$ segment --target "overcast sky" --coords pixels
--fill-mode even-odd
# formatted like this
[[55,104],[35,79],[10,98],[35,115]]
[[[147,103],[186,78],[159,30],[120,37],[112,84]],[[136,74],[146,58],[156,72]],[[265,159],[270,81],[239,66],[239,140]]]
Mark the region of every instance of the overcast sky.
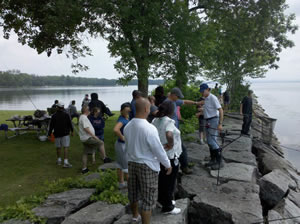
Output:
[[[70,66],[72,61],[66,58],[64,54],[58,55],[53,53],[51,57],[47,57],[45,53],[38,55],[36,51],[27,46],[23,46],[17,42],[17,37],[13,34],[9,40],[3,39],[1,29],[0,32],[0,71],[6,70],[17,69],[27,73],[41,75],[59,75],[63,74],[68,75],[72,75]],[[80,76],[88,77],[109,78],[117,78],[121,76],[114,68],[113,66],[115,59],[110,57],[106,47],[107,43],[103,40],[99,39],[91,39],[88,44],[93,51],[94,56],[85,58],[79,60],[84,64],[91,68],[85,73],[80,73]],[[281,59],[279,63],[280,68],[277,70],[271,70],[267,73],[266,78],[268,80],[300,80],[299,72],[300,70],[300,30],[298,30],[295,35],[289,35],[290,39],[292,39],[296,46],[290,49],[286,49],[280,54]],[[290,7],[287,13],[295,13],[297,17],[295,23],[300,26],[300,0],[286,0]]]

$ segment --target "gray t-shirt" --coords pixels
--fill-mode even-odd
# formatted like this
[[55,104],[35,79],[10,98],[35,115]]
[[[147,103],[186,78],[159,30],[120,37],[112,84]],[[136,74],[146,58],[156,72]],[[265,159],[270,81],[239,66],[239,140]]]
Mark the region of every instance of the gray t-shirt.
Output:
[[211,94],[209,94],[209,96],[205,98],[204,111],[204,118],[207,119],[214,117],[219,117],[219,113],[218,109],[222,108],[221,107],[220,103],[218,99],[215,95]]

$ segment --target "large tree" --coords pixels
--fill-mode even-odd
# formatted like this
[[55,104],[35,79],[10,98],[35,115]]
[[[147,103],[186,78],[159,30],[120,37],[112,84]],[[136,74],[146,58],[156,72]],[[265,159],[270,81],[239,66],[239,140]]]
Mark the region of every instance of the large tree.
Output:
[[278,69],[279,54],[283,48],[293,47],[294,43],[288,39],[287,34],[289,32],[293,33],[297,30],[297,26],[293,25],[294,15],[285,15],[285,10],[287,7],[284,0],[276,0],[268,1],[264,0],[252,1],[253,0],[245,1],[232,0],[223,2],[207,9],[208,18],[207,25],[214,38],[213,45],[209,54],[205,56],[204,67],[207,77],[219,81],[228,85],[233,97],[238,93],[237,89],[242,83],[246,77],[255,78],[262,78],[268,69]]

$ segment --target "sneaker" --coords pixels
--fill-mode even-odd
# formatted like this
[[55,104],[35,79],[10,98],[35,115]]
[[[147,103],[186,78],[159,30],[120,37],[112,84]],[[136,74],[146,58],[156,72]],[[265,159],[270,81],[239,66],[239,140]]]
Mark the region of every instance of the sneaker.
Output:
[[[158,201],[157,200],[156,204],[158,208],[162,208],[163,207],[161,203]],[[175,206],[176,205],[176,201],[174,200],[172,200],[172,205]]]
[[108,157],[107,157],[103,159],[103,162],[106,163],[111,163],[112,161],[113,160]]
[[187,167],[183,168],[182,167],[182,172],[187,175],[190,174],[192,174],[192,170]]
[[133,223],[137,223],[141,222],[141,217],[139,214],[138,217],[134,218],[133,216],[132,221]]
[[215,164],[211,166],[211,170],[218,170],[220,167],[220,169],[224,167],[224,163],[225,162],[221,161],[219,166],[219,163],[215,163]]
[[172,200],[172,205],[174,205],[175,207],[176,201],[174,200]]
[[201,138],[200,143],[200,145],[204,145],[205,144],[203,140]]
[[164,212],[164,214],[167,214],[176,215],[180,213],[181,213],[181,209],[179,208],[174,207],[174,209],[168,212]]
[[87,168],[83,169],[82,169],[81,173],[84,174],[89,172],[89,169]]
[[57,160],[56,164],[60,166],[62,163],[62,161],[61,160]]
[[63,168],[71,168],[73,166],[69,163],[64,163]]

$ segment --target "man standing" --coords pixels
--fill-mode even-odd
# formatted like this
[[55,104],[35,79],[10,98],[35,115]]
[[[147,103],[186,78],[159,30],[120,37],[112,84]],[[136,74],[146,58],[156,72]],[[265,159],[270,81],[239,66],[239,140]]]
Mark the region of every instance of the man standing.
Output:
[[111,112],[109,108],[107,107],[106,106],[103,102],[98,99],[98,94],[96,93],[92,93],[91,96],[91,101],[88,105],[90,111],[92,111],[94,107],[100,108],[101,114],[102,117],[105,114],[109,115],[107,116],[112,116],[115,114],[111,113]]
[[223,110],[219,102],[218,98],[214,95],[210,93],[210,89],[207,84],[204,83],[200,85],[200,91],[205,99],[205,102],[203,110],[204,117],[206,121],[206,135],[207,141],[210,151],[210,155],[211,159],[206,165],[207,167],[211,167],[212,170],[216,170],[223,167],[224,165],[222,160],[221,149],[217,142],[218,131],[222,131],[223,115]]
[[129,118],[130,120],[134,118],[136,114],[136,108],[135,103],[136,105],[136,100],[142,97],[142,93],[140,91],[136,90],[135,89],[132,93],[132,96],[133,98],[130,104],[131,104],[131,111],[129,115]]
[[56,147],[57,151],[57,165],[61,165],[62,162],[61,157],[61,149],[64,148],[64,163],[63,168],[68,168],[72,167],[68,160],[68,149],[70,145],[70,135],[69,137],[70,131],[72,136],[73,136],[73,128],[70,117],[65,111],[64,108],[64,104],[60,103],[56,103],[57,108],[57,112],[56,113],[52,115],[49,129],[48,136],[51,136],[53,130],[54,130],[55,142]]
[[78,112],[77,111],[76,104],[75,106],[76,102],[77,101],[73,100],[72,101],[70,105],[69,104],[68,111],[70,115],[72,121],[75,116],[77,119],[77,125],[79,122],[79,116],[80,116]]
[[84,106],[88,106],[90,102],[89,95],[87,94],[85,94],[85,97],[82,102],[82,108]]
[[128,123],[124,129],[125,144],[126,144],[125,150],[128,156],[128,169],[129,173],[128,186],[128,198],[129,198],[133,215],[133,221],[137,222],[140,218],[138,207],[138,203],[139,199],[142,199],[142,224],[150,224],[151,212],[152,208],[155,206],[157,198],[158,182],[158,176],[160,169],[160,162],[167,170],[167,175],[171,174],[172,168],[167,155],[161,143],[157,129],[146,120],[150,111],[150,104],[148,100],[144,98],[139,98],[136,102],[136,116]]
[[[179,129],[179,122],[177,110],[177,107],[185,104],[188,105],[200,105],[199,103],[194,101],[188,100],[182,100],[184,97],[180,89],[176,87],[171,90],[170,94],[166,100],[166,101],[170,101],[173,102],[175,110],[172,118],[175,122],[176,127]],[[182,145],[182,152],[179,158],[179,159],[181,166],[181,170],[186,174],[191,174],[192,172],[188,167],[188,160],[187,151],[183,144]]]
[[252,121],[252,94],[253,94],[252,90],[249,90],[248,92],[248,96],[245,96],[242,101],[240,107],[240,113],[243,117],[243,122],[241,134],[248,135],[249,135],[249,131]]

